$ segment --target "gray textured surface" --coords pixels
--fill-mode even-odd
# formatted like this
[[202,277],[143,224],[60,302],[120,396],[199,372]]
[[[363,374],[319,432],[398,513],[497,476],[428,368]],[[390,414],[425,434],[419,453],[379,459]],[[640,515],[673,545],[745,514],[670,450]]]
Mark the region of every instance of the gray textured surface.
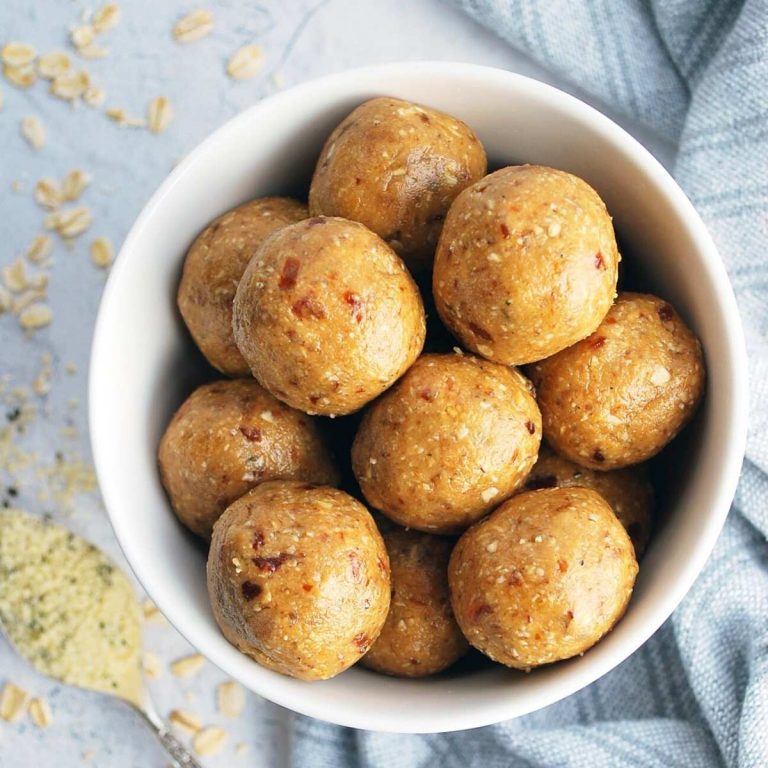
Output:
[[[169,33],[175,19],[198,4],[144,0],[123,0],[123,22],[104,38],[112,52],[104,60],[80,62],[107,91],[106,106],[122,107],[133,115],[143,115],[148,101],[157,94],[171,97],[176,117],[167,132],[156,137],[143,130],[120,129],[97,110],[84,107],[76,110],[48,95],[45,82],[21,92],[0,78],[5,103],[0,115],[0,266],[10,263],[41,230],[44,213],[31,199],[35,180],[47,176],[60,177],[76,166],[89,172],[94,180],[82,199],[94,212],[94,224],[70,251],[57,240],[49,293],[55,319],[50,327],[26,338],[11,315],[0,316],[0,374],[12,385],[28,386],[38,373],[43,353],[53,356],[52,391],[47,397],[32,397],[40,414],[22,441],[25,448],[38,453],[41,464],[50,464],[56,451],[89,461],[85,408],[88,358],[93,323],[106,274],[89,263],[88,245],[94,236],[107,235],[117,248],[146,200],[179,158],[225,119],[281,87],[352,66],[405,59],[453,59],[493,65],[556,81],[459,12],[434,0],[362,0],[277,0],[261,3],[224,0],[199,4],[215,12],[215,29],[209,38],[184,47],[174,43]],[[55,716],[50,728],[39,730],[27,720],[17,724],[0,723],[0,765],[9,768],[55,763],[60,768],[84,765],[83,752],[93,752],[90,764],[105,768],[163,766],[167,762],[143,724],[122,704],[56,685],[31,671],[0,638],[0,686],[9,678],[33,694],[48,697]],[[206,724],[223,724],[231,733],[228,747],[210,765],[274,766],[284,762],[285,713],[251,694],[246,712],[236,721],[228,721],[215,712],[214,687],[224,676],[209,663],[200,675],[183,682],[166,672],[150,686],[160,714],[178,706],[196,712]],[[34,44],[39,52],[67,48],[67,30],[92,3],[6,0],[0,4],[0,44],[16,39]],[[42,482],[29,473],[20,491],[19,506],[36,513],[49,513],[123,562],[96,493],[78,496],[71,512],[37,498]],[[241,84],[228,79],[224,71],[228,54],[251,41],[264,47],[268,59],[263,75]],[[145,636],[145,645],[166,663],[190,651],[189,646],[169,626],[150,625]],[[32,151],[19,135],[19,121],[26,115],[37,115],[47,127],[48,140],[42,151]],[[669,146],[642,131],[638,134],[664,158],[669,156]],[[250,743],[249,753],[234,757],[233,744]],[[77,427],[77,436],[63,437],[60,429],[68,423]],[[64,371],[70,361],[78,368],[74,375]],[[13,180],[23,183],[20,192],[10,189]],[[0,490],[9,479],[0,475]]]

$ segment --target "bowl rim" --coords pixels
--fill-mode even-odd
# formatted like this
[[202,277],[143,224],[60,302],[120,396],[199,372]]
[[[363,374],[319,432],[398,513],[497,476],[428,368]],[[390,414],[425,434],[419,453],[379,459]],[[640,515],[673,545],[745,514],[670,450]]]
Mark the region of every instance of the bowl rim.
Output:
[[198,143],[158,187],[131,226],[109,275],[101,297],[93,334],[88,377],[89,429],[94,466],[104,504],[119,545],[138,581],[183,637],[224,672],[239,680],[233,656],[225,657],[197,643],[193,627],[174,618],[176,611],[163,598],[162,585],[145,581],[140,556],[127,534],[128,522],[112,512],[111,491],[101,479],[107,475],[103,447],[108,437],[98,424],[100,382],[109,378],[100,369],[101,350],[110,344],[106,316],[128,260],[122,256],[132,250],[146,224],[162,206],[163,201],[196,158],[219,143],[241,122],[251,121],[284,100],[299,99],[305,94],[332,86],[372,86],[380,79],[416,72],[441,78],[459,77],[497,83],[544,96],[558,111],[566,111],[589,126],[601,139],[616,146],[643,170],[695,242],[700,267],[707,271],[716,290],[723,318],[722,329],[728,342],[719,363],[728,365],[729,385],[735,395],[731,402],[718,405],[730,409],[729,430],[721,438],[725,443],[720,481],[687,562],[674,583],[658,598],[652,612],[654,620],[610,654],[606,654],[584,672],[571,674],[558,686],[550,686],[550,695],[541,695],[521,707],[519,697],[510,696],[507,704],[477,711],[465,711],[450,718],[426,714],[417,722],[400,722],[396,714],[371,713],[362,708],[348,707],[341,713],[321,697],[298,698],[282,691],[255,690],[261,697],[301,714],[353,728],[402,733],[445,732],[480,727],[526,714],[563,699],[595,681],[635,653],[669,617],[689,591],[711,553],[728,514],[736,490],[746,445],[748,418],[747,356],[740,316],[728,275],[713,241],[698,213],[671,175],[647,149],[609,117],[574,96],[531,77],[489,66],[447,61],[404,61],[350,69],[309,80],[270,96],[233,116]]

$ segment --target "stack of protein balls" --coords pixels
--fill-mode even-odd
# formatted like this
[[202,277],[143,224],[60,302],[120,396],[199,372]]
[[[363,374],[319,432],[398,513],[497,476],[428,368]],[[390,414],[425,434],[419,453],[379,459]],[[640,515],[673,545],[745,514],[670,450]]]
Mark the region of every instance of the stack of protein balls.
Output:
[[560,170],[532,165],[505,167],[487,176],[485,151],[471,128],[447,114],[393,98],[376,98],[355,109],[330,135],[319,157],[309,192],[309,208],[296,200],[274,197],[253,200],[219,217],[200,234],[187,253],[178,299],[182,316],[206,359],[226,377],[192,392],[169,424],[158,451],[162,479],[179,520],[210,543],[208,589],[216,619],[228,641],[269,669],[307,680],[331,678],[355,663],[392,675],[419,676],[439,672],[456,662],[471,646],[504,665],[525,670],[583,653],[615,625],[627,607],[651,526],[653,494],[642,463],[662,450],[689,420],[703,394],[705,374],[700,344],[669,303],[652,295],[616,293],[619,256],[610,216],[598,194],[583,180]]

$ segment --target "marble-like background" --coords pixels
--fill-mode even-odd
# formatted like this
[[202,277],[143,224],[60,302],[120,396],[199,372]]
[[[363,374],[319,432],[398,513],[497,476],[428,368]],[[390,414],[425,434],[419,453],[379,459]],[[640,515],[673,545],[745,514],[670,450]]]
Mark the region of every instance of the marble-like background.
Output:
[[[376,62],[434,59],[468,61],[510,69],[550,81],[579,95],[578,89],[556,80],[445,3],[434,0],[213,0],[194,3],[165,0],[122,0],[122,23],[103,37],[111,52],[105,59],[79,62],[107,92],[106,104],[142,117],[149,99],[161,94],[171,99],[176,117],[163,135],[116,126],[97,109],[71,106],[48,95],[46,82],[21,91],[0,78],[4,104],[0,112],[0,267],[12,262],[41,230],[45,212],[35,204],[31,191],[42,176],[60,178],[71,168],[85,169],[94,179],[81,200],[94,212],[93,225],[70,249],[57,240],[50,274],[49,301],[55,316],[50,327],[25,336],[12,314],[0,315],[0,374],[5,388],[32,385],[46,352],[52,359],[51,391],[46,395],[30,395],[38,415],[16,443],[25,451],[37,453],[36,467],[50,467],[58,450],[69,465],[80,460],[89,465],[86,404],[88,358],[95,315],[107,273],[91,264],[87,249],[94,236],[108,236],[117,248],[146,200],[177,161],[213,129],[235,113],[278,90],[327,73]],[[168,762],[141,721],[122,703],[53,684],[30,669],[0,637],[0,687],[8,680],[49,701],[55,718],[47,729],[36,728],[28,718],[19,723],[0,722],[0,764],[6,768],[95,765],[100,768],[159,767]],[[235,721],[217,714],[214,689],[225,677],[210,663],[193,679],[181,680],[168,673],[167,663],[192,651],[169,625],[155,622],[146,627],[145,645],[164,662],[163,676],[151,682],[151,693],[162,715],[179,706],[194,712],[207,724],[224,725],[231,735],[226,749],[205,764],[273,767],[282,764],[287,712],[249,693],[246,711]],[[41,52],[68,48],[68,30],[92,4],[76,0],[3,0],[0,4],[0,45],[14,39],[31,43]],[[56,499],[40,500],[49,481],[32,469],[22,474],[17,505],[33,513],[48,513],[106,550],[116,561],[124,563],[96,490],[75,495],[70,506]],[[175,44],[170,33],[175,19],[198,6],[215,12],[214,32],[204,40],[188,45]],[[225,73],[226,58],[236,49],[253,42],[267,53],[263,74],[246,82],[233,82]],[[19,134],[22,117],[37,115],[48,131],[45,147],[35,152]],[[668,160],[673,148],[627,124],[662,160]],[[6,472],[0,452],[0,497],[8,499],[7,487],[17,481]],[[237,754],[233,746],[242,742],[251,746],[246,754]],[[0,429],[6,426],[6,405],[1,405]]]

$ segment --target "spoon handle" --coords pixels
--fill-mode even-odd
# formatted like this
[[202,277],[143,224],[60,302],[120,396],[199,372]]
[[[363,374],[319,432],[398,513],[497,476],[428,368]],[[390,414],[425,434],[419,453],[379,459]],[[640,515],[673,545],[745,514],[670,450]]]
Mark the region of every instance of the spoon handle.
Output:
[[177,768],[202,768],[201,764],[197,761],[183,744],[178,739],[154,711],[151,707],[143,707],[138,710],[146,722],[151,726],[160,742],[168,754],[174,761]]

